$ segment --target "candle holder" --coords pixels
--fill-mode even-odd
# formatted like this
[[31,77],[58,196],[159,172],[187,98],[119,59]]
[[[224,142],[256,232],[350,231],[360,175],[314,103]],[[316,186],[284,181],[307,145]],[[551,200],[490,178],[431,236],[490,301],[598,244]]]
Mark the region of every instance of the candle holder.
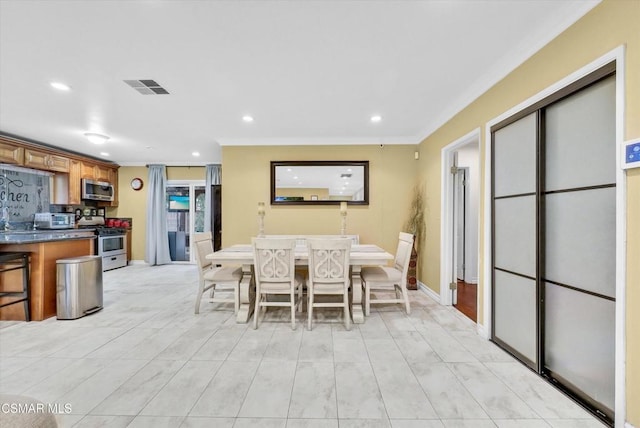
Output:
[[259,202],[258,205],[258,225],[259,229],[258,233],[258,237],[264,237],[264,222],[265,210],[265,206],[264,202]]
[[347,203],[345,202],[341,202],[340,205],[341,225],[341,235],[346,235],[346,229],[347,209]]

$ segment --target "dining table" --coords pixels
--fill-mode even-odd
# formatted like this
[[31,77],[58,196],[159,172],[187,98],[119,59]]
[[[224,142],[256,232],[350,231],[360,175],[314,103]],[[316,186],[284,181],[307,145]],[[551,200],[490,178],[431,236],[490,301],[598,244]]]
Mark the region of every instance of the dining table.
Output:
[[[236,318],[236,323],[247,323],[253,313],[255,300],[255,285],[252,270],[254,261],[253,248],[251,244],[237,244],[219,250],[206,256],[215,264],[226,265],[242,265],[242,276],[239,286],[239,295],[240,303]],[[362,280],[360,275],[362,266],[377,266],[386,265],[389,260],[393,260],[394,256],[376,245],[368,244],[351,245],[350,259],[352,282],[351,314],[354,323],[364,323]],[[302,267],[308,265],[308,247],[299,245],[295,249],[295,264]]]

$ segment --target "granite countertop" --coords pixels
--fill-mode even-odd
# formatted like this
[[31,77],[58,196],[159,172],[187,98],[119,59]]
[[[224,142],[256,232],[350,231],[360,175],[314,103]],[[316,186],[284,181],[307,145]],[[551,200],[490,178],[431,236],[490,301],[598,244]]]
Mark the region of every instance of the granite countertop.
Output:
[[93,239],[96,237],[94,229],[63,229],[59,230],[35,230],[11,231],[0,231],[0,244],[12,244],[35,243],[53,241],[70,240]]

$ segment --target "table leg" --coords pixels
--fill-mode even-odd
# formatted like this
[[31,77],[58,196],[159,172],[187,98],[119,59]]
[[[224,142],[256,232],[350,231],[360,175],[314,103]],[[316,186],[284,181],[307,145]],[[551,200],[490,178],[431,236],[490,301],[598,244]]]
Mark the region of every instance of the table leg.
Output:
[[360,274],[361,272],[361,267],[353,265],[352,268],[352,316],[354,324],[360,324],[364,323],[364,319],[362,295],[362,283]]
[[239,292],[240,303],[236,321],[238,323],[247,323],[251,317],[254,309],[255,299],[255,287],[253,282],[252,269],[252,264],[242,266],[242,276],[239,287],[240,287]]

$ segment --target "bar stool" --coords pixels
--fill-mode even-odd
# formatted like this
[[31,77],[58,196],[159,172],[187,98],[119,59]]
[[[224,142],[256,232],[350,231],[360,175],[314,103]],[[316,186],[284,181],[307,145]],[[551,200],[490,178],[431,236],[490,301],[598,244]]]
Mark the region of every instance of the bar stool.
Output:
[[0,308],[18,303],[23,302],[24,306],[25,320],[30,322],[30,316],[29,307],[30,301],[29,278],[29,252],[0,252],[0,273],[21,269],[22,269],[22,283],[23,287],[22,291],[0,291],[0,298],[7,297],[20,297],[19,299],[6,303],[0,304]]

